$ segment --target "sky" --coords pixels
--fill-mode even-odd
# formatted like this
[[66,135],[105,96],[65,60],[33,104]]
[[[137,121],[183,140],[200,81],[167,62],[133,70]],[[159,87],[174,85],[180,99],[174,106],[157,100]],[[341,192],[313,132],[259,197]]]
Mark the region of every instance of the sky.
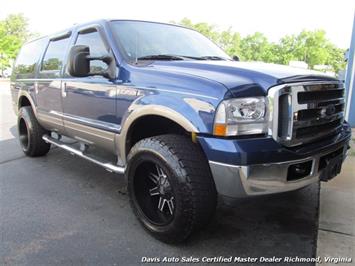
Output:
[[41,34],[50,34],[64,29],[74,24],[102,18],[114,19],[137,19],[164,22],[179,21],[185,17],[191,19],[193,23],[206,22],[214,25],[219,29],[223,30],[229,27],[245,36],[258,31],[263,33],[272,41],[276,42],[283,36],[287,34],[296,34],[303,30],[324,29],[329,39],[340,48],[348,48],[350,44],[351,34],[355,11],[355,0],[144,0],[102,0],[98,1],[82,0],[62,0],[58,1],[28,0],[0,0],[0,19],[4,19],[8,15],[14,13],[23,13],[29,20],[30,30]]

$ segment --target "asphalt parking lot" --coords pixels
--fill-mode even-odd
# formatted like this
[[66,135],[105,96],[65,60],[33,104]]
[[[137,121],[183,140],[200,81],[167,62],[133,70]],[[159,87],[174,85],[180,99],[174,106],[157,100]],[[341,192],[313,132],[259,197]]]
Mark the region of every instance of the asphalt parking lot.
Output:
[[319,185],[315,184],[305,189],[286,194],[240,200],[238,207],[234,208],[219,206],[216,217],[207,228],[193,236],[187,243],[173,246],[159,242],[146,233],[139,224],[131,211],[125,189],[124,178],[106,171],[82,159],[75,157],[59,149],[52,149],[47,156],[39,158],[28,158],[23,155],[17,142],[16,135],[15,118],[11,104],[7,83],[0,82],[0,251],[0,265],[134,265],[141,264],[142,257],[207,257],[222,256],[259,257],[314,257],[316,253],[318,223]]

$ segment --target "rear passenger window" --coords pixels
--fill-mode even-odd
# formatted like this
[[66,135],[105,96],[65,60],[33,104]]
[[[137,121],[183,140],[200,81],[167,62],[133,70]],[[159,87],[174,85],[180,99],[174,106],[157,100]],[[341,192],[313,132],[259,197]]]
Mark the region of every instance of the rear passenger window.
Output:
[[[90,56],[92,56],[96,57],[104,55],[108,53],[108,51],[98,31],[91,31],[93,32],[84,33],[80,33],[77,38],[76,45],[84,45],[89,46],[90,52]],[[90,62],[90,72],[96,72],[106,70],[107,66],[104,62],[97,60],[95,60]]]
[[46,42],[47,44],[47,39],[43,38],[31,42],[24,45],[21,49],[16,61],[14,71],[16,78],[34,78],[36,66],[45,48]]
[[69,41],[69,37],[68,38],[58,40],[52,41],[51,40],[46,51],[44,58],[43,58],[41,70],[44,71],[58,71],[61,69]]

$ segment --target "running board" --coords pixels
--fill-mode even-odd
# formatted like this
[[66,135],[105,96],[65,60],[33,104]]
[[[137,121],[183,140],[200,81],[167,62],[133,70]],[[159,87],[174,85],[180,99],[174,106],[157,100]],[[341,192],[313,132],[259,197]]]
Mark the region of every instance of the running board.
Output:
[[118,166],[108,162],[104,162],[97,159],[89,156],[85,154],[81,151],[70,146],[62,142],[47,135],[45,135],[41,138],[46,142],[52,144],[58,147],[68,151],[72,154],[78,156],[94,163],[106,169],[107,171],[116,173],[120,174],[124,174],[126,168]]

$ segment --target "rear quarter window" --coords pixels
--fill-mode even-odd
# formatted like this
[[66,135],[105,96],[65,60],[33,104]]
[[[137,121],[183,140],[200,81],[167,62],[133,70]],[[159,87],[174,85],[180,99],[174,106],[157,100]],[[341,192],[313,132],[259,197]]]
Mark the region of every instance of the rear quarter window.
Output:
[[16,79],[30,78],[34,78],[35,76],[36,67],[41,56],[44,50],[48,40],[46,38],[42,38],[28,43],[23,45],[16,60],[13,73]]

